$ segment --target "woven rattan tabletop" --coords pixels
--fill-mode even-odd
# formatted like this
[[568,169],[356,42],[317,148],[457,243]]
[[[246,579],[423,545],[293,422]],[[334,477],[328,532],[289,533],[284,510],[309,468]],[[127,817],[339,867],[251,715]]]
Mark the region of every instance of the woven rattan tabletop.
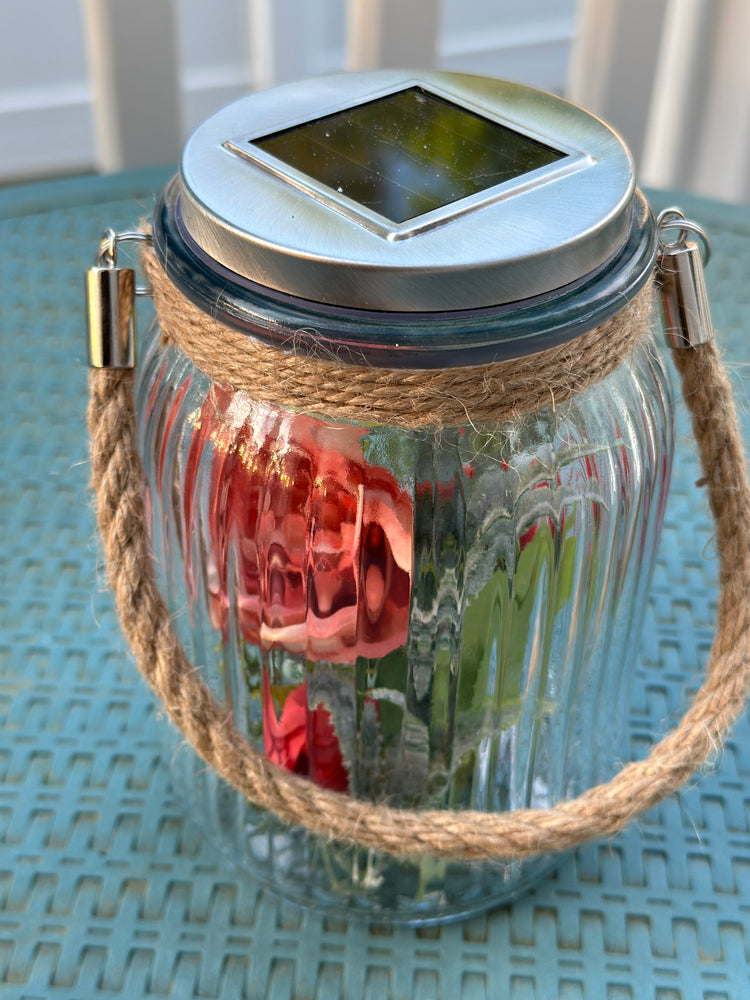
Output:
[[[0,190],[0,384],[2,391],[0,522],[0,996],[5,1000],[144,1000],[159,997],[367,1000],[651,1000],[743,1000],[750,997],[750,725],[743,719],[712,770],[615,839],[575,851],[539,888],[507,908],[461,923],[420,930],[343,922],[278,901],[228,868],[180,810],[160,758],[160,718],[124,647],[103,580],[87,488],[82,270],[91,263],[103,227],[132,228],[148,209],[166,174],[147,172],[106,178],[73,179]],[[715,564],[708,517],[685,417],[681,412],[677,464],[641,650],[631,710],[630,749],[635,758],[674,720],[697,685],[712,637]],[[746,411],[743,377],[750,306],[750,212],[684,198],[679,203],[711,233],[714,255],[707,274],[716,323]]]

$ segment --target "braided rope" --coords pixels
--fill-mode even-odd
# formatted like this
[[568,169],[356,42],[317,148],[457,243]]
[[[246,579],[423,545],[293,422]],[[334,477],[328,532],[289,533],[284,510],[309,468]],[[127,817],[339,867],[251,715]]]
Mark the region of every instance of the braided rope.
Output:
[[124,632],[133,649],[141,671],[173,720],[206,763],[249,799],[288,822],[302,824],[319,834],[398,855],[415,854],[469,859],[520,858],[566,849],[589,839],[614,834],[636,816],[677,790],[719,747],[745,705],[750,681],[750,499],[742,445],[729,381],[713,343],[674,353],[700,452],[712,512],[715,516],[720,565],[720,588],[716,634],[704,683],[679,724],[640,762],[628,764],[613,779],[553,808],[500,813],[399,810],[354,799],[320,787],[272,764],[227,722],[226,715],[185,655],[174,633],[170,613],[157,587],[149,544],[142,491],[143,473],[137,447],[131,371],[91,370],[89,426],[92,446],[92,478],[105,557]]

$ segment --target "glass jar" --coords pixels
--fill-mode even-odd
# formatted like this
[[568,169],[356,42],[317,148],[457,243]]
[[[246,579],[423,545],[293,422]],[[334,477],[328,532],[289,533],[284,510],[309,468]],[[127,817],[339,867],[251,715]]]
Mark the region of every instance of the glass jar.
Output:
[[[182,642],[236,728],[278,765],[343,794],[407,808],[497,811],[551,806],[609,778],[622,756],[630,677],[667,493],[673,448],[672,387],[654,336],[646,334],[611,374],[561,403],[554,400],[510,422],[415,428],[344,420],[337,412],[285,407],[213,380],[165,338],[156,320],[139,361],[136,407],[155,563]],[[593,250],[590,220],[578,220],[574,249],[554,231],[520,278],[517,247],[491,279],[517,292],[479,291],[457,259],[458,278],[439,275],[456,308],[425,308],[435,291],[427,265],[415,279],[413,303],[401,271],[368,261],[376,302],[357,302],[353,281],[312,300],[324,251],[308,276],[298,262],[239,273],[237,238],[195,223],[198,204],[205,224],[219,215],[206,201],[195,139],[154,214],[154,247],[169,276],[190,299],[252,336],[282,344],[313,328],[320,343],[352,345],[369,363],[457,367],[541,350],[599,325],[645,285],[653,268],[656,232],[648,207],[634,188],[629,160],[607,129],[612,172],[629,176],[607,200]],[[555,860],[473,863],[391,855],[330,841],[286,824],[243,800],[178,740],[169,757],[187,808],[235,863],[265,885],[301,903],[388,921],[424,923],[463,916],[509,899],[537,879]],[[529,217],[528,178],[554,170],[536,194],[543,214],[549,186],[576,175],[576,152],[555,134],[548,142],[572,161],[555,174],[557,160],[527,168],[514,195],[515,178],[492,185],[486,211],[497,213],[497,187],[512,185],[505,203]],[[504,84],[500,98],[513,97],[514,119],[543,102],[546,126],[557,113],[569,128],[570,105]],[[446,219],[391,240],[354,220],[389,253],[466,220],[452,205]],[[342,214],[341,208],[290,185],[318,211]],[[453,78],[437,75],[420,84],[444,95]],[[283,89],[303,105],[296,118],[310,117],[308,91]],[[260,131],[276,136],[259,94]],[[208,126],[237,145],[236,125]],[[248,228],[241,239],[267,248],[267,237]],[[389,74],[387,93],[411,93],[402,81]],[[369,90],[383,91],[383,74],[365,74]],[[472,225],[481,231],[483,204],[472,206]],[[542,145],[538,131],[526,126],[525,141]],[[268,164],[249,165],[268,184]],[[480,97],[500,85],[484,81]]]

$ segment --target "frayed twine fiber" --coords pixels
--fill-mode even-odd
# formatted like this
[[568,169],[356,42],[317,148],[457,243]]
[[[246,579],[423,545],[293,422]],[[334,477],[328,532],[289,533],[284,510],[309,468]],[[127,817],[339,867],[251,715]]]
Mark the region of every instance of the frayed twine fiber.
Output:
[[186,298],[168,278],[152,248],[142,250],[142,265],[151,287],[164,341],[180,348],[203,371],[215,381],[246,391],[254,398],[290,409],[325,415],[370,426],[385,424],[407,428],[426,427],[493,426],[549,404],[557,405],[610,374],[631,353],[636,343],[650,330],[654,288],[651,283],[609,321],[559,346],[515,360],[443,369],[391,369],[348,363],[294,352],[292,339],[289,351],[268,345],[216,320]]
[[[728,731],[745,706],[750,678],[750,500],[742,444],[728,379],[713,344],[674,353],[698,444],[711,507],[715,518],[721,572],[717,632],[708,663],[706,680],[677,727],[655,746],[645,760],[629,764],[609,782],[552,808],[501,813],[401,810],[357,800],[326,789],[272,764],[227,722],[226,714],[188,660],[175,635],[169,611],[156,585],[142,494],[143,472],[136,444],[132,371],[91,370],[89,420],[92,454],[92,479],[108,571],[124,631],[144,675],[172,719],[205,762],[252,801],[290,823],[301,824],[326,837],[400,855],[424,855],[467,859],[518,858],[567,849],[587,840],[612,834],[681,786],[722,745]],[[206,364],[209,375],[225,349],[224,341],[212,343]],[[176,313],[160,315],[169,331],[182,330],[182,320]],[[216,328],[201,326],[200,337],[215,338]],[[612,327],[602,339],[616,340],[617,316]],[[589,384],[585,367],[575,384]],[[450,422],[468,405],[463,397]],[[438,400],[429,414],[444,412]],[[157,292],[157,310],[164,308],[164,300]],[[538,396],[549,401],[546,384]],[[490,399],[486,413],[494,413]]]

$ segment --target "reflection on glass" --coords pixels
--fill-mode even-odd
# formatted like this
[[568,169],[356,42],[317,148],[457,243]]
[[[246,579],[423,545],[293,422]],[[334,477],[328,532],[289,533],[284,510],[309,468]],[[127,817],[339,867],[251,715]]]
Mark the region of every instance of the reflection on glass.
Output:
[[402,223],[561,159],[566,154],[419,88],[415,87],[255,140],[252,144],[346,197],[396,223]]

